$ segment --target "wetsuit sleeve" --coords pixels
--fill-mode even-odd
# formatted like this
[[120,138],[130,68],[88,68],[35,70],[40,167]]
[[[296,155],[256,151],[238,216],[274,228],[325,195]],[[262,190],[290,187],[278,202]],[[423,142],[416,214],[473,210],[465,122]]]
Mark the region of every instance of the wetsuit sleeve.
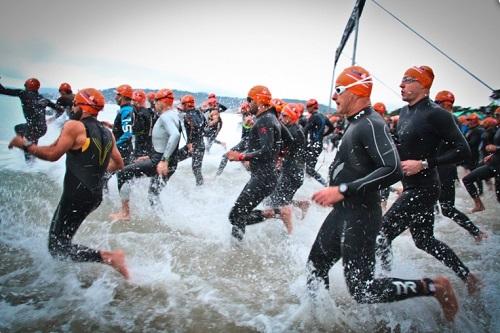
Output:
[[125,107],[120,110],[121,118],[121,124],[123,133],[117,141],[116,144],[119,146],[123,144],[132,138],[132,121],[133,111],[132,107]]
[[479,147],[480,144],[482,139],[482,132],[479,130],[477,130],[472,136],[470,141],[469,143],[469,147]]
[[252,151],[244,154],[243,160],[260,159],[269,159],[273,158],[273,149],[275,142],[274,143],[275,129],[269,122],[265,122],[258,125],[253,126],[260,126],[255,130],[257,130],[259,143],[260,147],[258,150]]
[[11,96],[19,97],[23,94],[24,90],[20,89],[14,89],[6,88],[2,85],[0,83],[0,94]]
[[328,128],[326,132],[324,135],[325,137],[334,132],[335,128],[328,118],[325,116],[324,118],[326,127]]
[[401,169],[399,156],[395,146],[391,138],[387,127],[381,123],[373,121],[367,117],[367,122],[362,130],[359,131],[359,139],[373,163],[371,172],[365,176],[352,182],[346,184],[348,188],[347,195],[363,193],[367,191],[373,191],[390,186],[401,179],[403,175]]
[[133,132],[134,135],[142,134],[146,134],[146,131],[147,117],[141,109],[139,112],[136,112],[134,121]]
[[193,142],[193,122],[191,114],[187,113],[186,112],[184,119],[184,125],[186,132],[187,137],[186,139],[186,143],[189,144]]
[[56,104],[51,101],[47,99],[44,99],[47,101],[46,104],[49,107],[58,112],[64,112],[64,107],[63,107],[60,105]]
[[176,126],[176,121],[169,117],[165,118],[160,117],[158,121],[163,121],[165,130],[168,134],[168,141],[165,147],[165,150],[163,154],[163,159],[168,161],[168,160],[178,146],[180,138],[180,129]]
[[219,104],[218,106],[218,110],[219,112],[223,112],[227,110],[227,107],[225,105]]
[[280,122],[281,128],[281,136],[283,143],[282,149],[283,148],[284,148],[292,146],[295,140],[295,139],[291,131],[285,126]]
[[471,150],[465,138],[455,123],[451,114],[443,110],[433,110],[430,120],[434,128],[438,129],[443,141],[448,142],[447,148],[450,148],[435,158],[428,158],[428,162],[429,168],[439,165],[453,164],[457,164],[467,159],[471,158]]
[[309,130],[310,132],[312,125],[313,127],[312,121],[313,123],[313,119],[308,119],[306,124],[303,129],[305,137],[307,138],[308,136]]

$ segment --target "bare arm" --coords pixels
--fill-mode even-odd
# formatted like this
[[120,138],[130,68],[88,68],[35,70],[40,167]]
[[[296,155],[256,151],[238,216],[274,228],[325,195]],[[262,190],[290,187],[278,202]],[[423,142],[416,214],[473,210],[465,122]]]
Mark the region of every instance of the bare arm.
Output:
[[[55,142],[48,146],[39,146],[35,144],[30,145],[26,150],[29,153],[43,160],[52,161],[56,161],[70,149],[78,149],[82,147],[86,138],[85,127],[80,121],[68,121],[64,125],[60,135]],[[9,146],[23,149],[23,137],[17,135],[11,142]]]

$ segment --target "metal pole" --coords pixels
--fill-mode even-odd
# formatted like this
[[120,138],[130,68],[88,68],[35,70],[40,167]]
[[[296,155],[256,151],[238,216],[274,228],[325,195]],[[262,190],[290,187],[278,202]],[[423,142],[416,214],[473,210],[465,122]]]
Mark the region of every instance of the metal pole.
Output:
[[328,108],[328,112],[331,112],[332,97],[333,93],[334,81],[336,65],[335,64],[332,73],[332,75],[330,91],[328,99],[329,101]]
[[359,22],[359,10],[357,10],[356,13],[356,19],[355,32],[355,36],[353,52],[352,65],[353,67],[356,63],[355,59],[356,60],[357,42],[358,38]]

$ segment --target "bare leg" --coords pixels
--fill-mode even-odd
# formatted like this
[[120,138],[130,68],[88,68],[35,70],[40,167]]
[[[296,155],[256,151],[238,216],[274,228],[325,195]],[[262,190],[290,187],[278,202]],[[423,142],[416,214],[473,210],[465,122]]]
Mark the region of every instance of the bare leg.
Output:
[[471,213],[480,212],[480,211],[484,211],[485,209],[484,205],[479,197],[473,199],[474,201],[475,206],[474,207],[471,211]]
[[300,209],[302,214],[301,217],[302,221],[304,219],[310,206],[310,202],[307,200],[303,200],[299,201],[293,201],[293,205],[299,208]]
[[459,307],[457,299],[452,286],[448,279],[448,278],[440,276],[432,279],[436,288],[434,296],[437,299],[441,306],[445,317],[447,321],[453,321],[455,316],[458,311],[458,307]]
[[466,284],[468,291],[469,294],[472,295],[476,294],[481,288],[482,287],[482,283],[478,277],[471,273],[469,273],[467,277]]
[[[293,230],[292,217],[292,208],[289,206],[285,206],[280,209],[279,217],[283,222],[287,230],[287,234],[291,234]],[[267,219],[272,218],[278,218],[278,217],[275,210],[273,209],[267,209],[262,211],[262,216]]]
[[291,234],[293,230],[292,215],[292,210],[291,206],[288,205],[281,208],[280,212],[281,218],[287,230],[288,234]]
[[112,221],[112,222],[123,221],[130,221],[130,211],[129,200],[123,200],[122,203],[122,207],[120,211],[119,212],[110,214],[109,217]]
[[116,250],[114,251],[100,251],[100,253],[104,263],[109,265],[112,267],[121,274],[122,274],[125,279],[129,279],[129,273],[125,263],[125,255],[123,251],[121,250]]

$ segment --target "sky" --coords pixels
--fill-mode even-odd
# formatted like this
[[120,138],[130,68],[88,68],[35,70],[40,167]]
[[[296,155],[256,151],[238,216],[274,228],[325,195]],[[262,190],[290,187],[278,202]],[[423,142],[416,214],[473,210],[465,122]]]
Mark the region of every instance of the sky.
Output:
[[[0,76],[4,85],[21,87],[27,77],[37,77],[44,87],[58,87],[61,82],[69,82],[75,90],[87,87],[111,88],[127,82],[135,88],[168,88],[198,92],[214,92],[218,95],[244,97],[253,84],[267,85],[274,97],[303,99],[316,98],[320,103],[328,105],[335,52],[354,4],[355,0],[263,0],[243,1],[234,0],[208,1],[194,0],[170,1],[88,0],[84,1],[58,0],[3,0],[0,15]],[[356,58],[356,64],[365,67],[375,78],[371,102],[383,102],[390,107],[402,107],[399,84],[405,70],[414,65],[427,65],[433,68],[436,77],[431,91],[431,98],[440,90],[450,90],[456,95],[456,105],[476,107],[489,104],[490,90],[463,71],[375,5],[371,0],[367,0],[360,22]],[[500,42],[500,0],[377,0],[385,7],[494,89],[500,89]],[[353,53],[353,34],[337,65],[337,75],[344,68],[350,66]]]

